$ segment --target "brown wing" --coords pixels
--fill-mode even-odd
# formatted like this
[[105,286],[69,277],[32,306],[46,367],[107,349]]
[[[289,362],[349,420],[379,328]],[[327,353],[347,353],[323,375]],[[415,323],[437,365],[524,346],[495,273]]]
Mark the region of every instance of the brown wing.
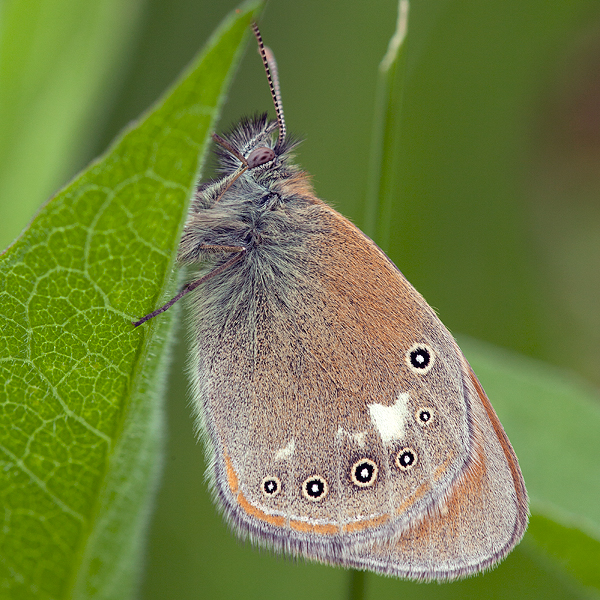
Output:
[[[200,305],[198,344],[198,390],[214,462],[215,490],[228,518],[238,530],[265,544],[335,563],[344,549],[371,539],[395,536],[442,500],[472,454],[472,440],[460,360],[453,339],[427,304],[380,250],[351,223],[315,198],[297,218],[314,225],[311,231],[299,237],[283,230],[264,242],[265,251],[250,255],[238,266],[207,283]],[[431,351],[429,368],[411,365],[410,352],[416,348]],[[369,469],[360,466],[376,465],[376,476],[369,482]],[[423,410],[432,418],[422,420]],[[287,247],[281,240],[294,239]]]

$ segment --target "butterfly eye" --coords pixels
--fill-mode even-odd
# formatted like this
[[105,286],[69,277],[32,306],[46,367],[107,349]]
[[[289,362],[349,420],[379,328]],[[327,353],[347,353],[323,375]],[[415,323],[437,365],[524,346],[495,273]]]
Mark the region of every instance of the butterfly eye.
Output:
[[409,368],[414,372],[421,375],[427,373],[432,368],[434,361],[434,354],[432,349],[426,344],[415,344],[406,352],[406,361]]
[[430,423],[433,417],[433,410],[428,407],[424,408],[417,409],[416,416],[417,422],[421,425],[426,425]]
[[405,471],[410,469],[416,464],[417,460],[417,456],[412,448],[404,448],[399,451],[396,457],[396,464],[401,470]]
[[326,480],[320,476],[314,475],[305,480],[302,486],[302,492],[305,497],[306,498],[312,501],[318,501],[323,499],[328,494],[328,486]]
[[351,478],[354,484],[360,487],[367,487],[371,486],[375,483],[378,473],[378,468],[375,462],[366,458],[364,458],[354,463],[351,469]]
[[274,159],[275,157],[275,153],[272,149],[265,147],[260,147],[255,149],[251,152],[247,158],[248,167],[253,168],[262,165]]
[[261,489],[264,495],[268,497],[272,497],[277,495],[281,490],[281,482],[279,478],[272,476],[274,477],[266,477],[262,480],[261,485]]

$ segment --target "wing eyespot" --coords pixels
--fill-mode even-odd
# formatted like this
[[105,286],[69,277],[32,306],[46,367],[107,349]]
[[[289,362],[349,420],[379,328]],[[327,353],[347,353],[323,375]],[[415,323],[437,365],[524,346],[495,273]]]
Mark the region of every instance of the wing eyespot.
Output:
[[281,491],[282,487],[281,482],[279,478],[275,476],[266,476],[262,481],[260,486],[263,494],[267,497],[273,497],[278,495]]
[[430,424],[433,420],[434,412],[432,408],[428,407],[422,407],[417,410],[415,414],[416,421],[422,426],[426,426]]
[[413,449],[409,447],[405,447],[400,450],[396,455],[395,463],[397,467],[403,471],[407,471],[413,468],[417,462],[417,454]]
[[305,498],[313,502],[322,500],[326,497],[329,490],[327,482],[324,478],[319,475],[313,475],[305,480],[302,485],[302,493]]
[[374,485],[377,479],[378,473],[378,468],[376,463],[370,459],[366,458],[361,458],[352,465],[350,473],[351,479],[354,484],[355,485],[361,488],[370,487]]
[[426,344],[420,343],[416,343],[406,352],[405,359],[407,365],[412,372],[419,375],[423,375],[430,371],[435,361],[435,355],[431,347]]

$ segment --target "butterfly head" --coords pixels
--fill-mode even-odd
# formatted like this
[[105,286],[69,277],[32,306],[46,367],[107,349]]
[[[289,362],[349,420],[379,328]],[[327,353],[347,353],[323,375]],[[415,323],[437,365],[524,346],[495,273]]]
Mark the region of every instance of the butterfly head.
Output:
[[244,118],[228,133],[223,137],[213,136],[219,147],[217,153],[219,160],[219,171],[225,176],[234,174],[244,167],[254,176],[266,171],[274,173],[280,170],[288,170],[291,165],[290,160],[292,156],[291,150],[298,145],[299,140],[289,138],[280,142],[275,136],[278,126],[278,122],[269,120],[266,113],[248,118]]

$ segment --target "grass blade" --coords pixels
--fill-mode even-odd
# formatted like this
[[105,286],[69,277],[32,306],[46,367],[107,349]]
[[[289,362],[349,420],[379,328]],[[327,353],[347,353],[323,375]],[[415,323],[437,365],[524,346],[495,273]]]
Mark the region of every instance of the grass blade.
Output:
[[394,195],[397,191],[395,175],[399,157],[400,135],[400,112],[405,71],[405,42],[407,33],[409,4],[408,0],[400,0],[396,30],[389,43],[387,52],[380,64],[377,84],[375,114],[370,162],[368,177],[364,232],[375,240],[383,250],[387,251],[389,247],[391,216]]

